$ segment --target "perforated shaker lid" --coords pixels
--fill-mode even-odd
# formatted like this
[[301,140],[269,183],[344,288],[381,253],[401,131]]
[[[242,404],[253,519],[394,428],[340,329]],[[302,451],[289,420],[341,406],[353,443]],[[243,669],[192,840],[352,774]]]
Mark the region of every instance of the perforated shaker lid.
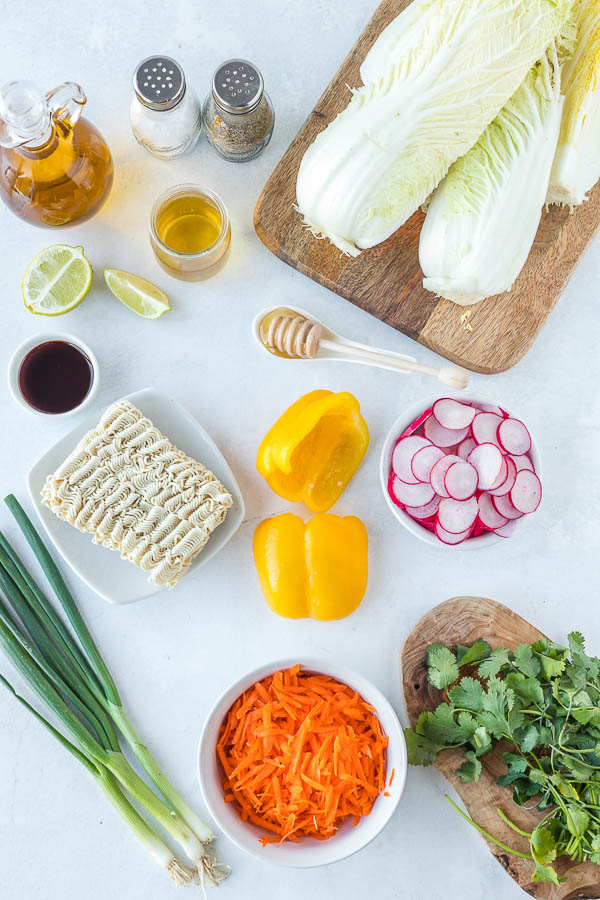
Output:
[[144,59],[136,68],[133,78],[134,90],[139,101],[148,108],[156,110],[168,110],[177,105],[184,96],[186,88],[185,77],[183,71],[177,62],[171,58],[163,55],[156,55]]
[[245,114],[251,111],[259,104],[263,94],[264,83],[261,73],[255,66],[246,60],[240,59],[232,59],[223,63],[216,71],[213,78],[212,92],[216,103],[227,112],[234,114]]

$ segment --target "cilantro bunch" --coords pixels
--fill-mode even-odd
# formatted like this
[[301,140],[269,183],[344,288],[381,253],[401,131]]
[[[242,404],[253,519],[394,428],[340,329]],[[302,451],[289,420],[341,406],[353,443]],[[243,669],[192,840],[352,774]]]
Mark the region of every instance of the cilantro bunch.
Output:
[[443,749],[463,747],[464,761],[457,772],[463,783],[477,782],[482,769],[481,758],[500,741],[504,741],[506,772],[496,782],[511,789],[516,805],[541,810],[542,818],[531,834],[520,829],[499,809],[498,814],[514,831],[529,838],[530,854],[525,854],[504,845],[462,813],[486,837],[509,852],[535,861],[533,881],[560,884],[552,863],[562,854],[577,862],[588,860],[600,866],[600,659],[586,655],[583,636],[577,631],[569,635],[567,648],[543,638],[532,644],[520,644],[513,653],[501,647],[493,649],[481,638],[469,647],[458,644],[453,651],[438,643],[427,648],[428,680],[445,694],[445,700],[434,711],[421,713],[414,729],[405,729],[409,764],[430,766]]

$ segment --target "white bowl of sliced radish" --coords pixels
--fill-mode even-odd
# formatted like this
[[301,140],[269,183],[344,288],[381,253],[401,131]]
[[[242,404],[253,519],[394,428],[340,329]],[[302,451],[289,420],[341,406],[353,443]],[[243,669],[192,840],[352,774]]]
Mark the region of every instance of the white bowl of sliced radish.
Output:
[[387,436],[382,452],[380,473],[382,489],[387,503],[395,516],[412,534],[430,544],[458,549],[474,549],[486,546],[511,536],[521,519],[536,511],[542,497],[540,455],[536,444],[526,424],[514,414],[481,399],[461,400],[439,397],[423,409],[423,404],[414,405],[397,419]]

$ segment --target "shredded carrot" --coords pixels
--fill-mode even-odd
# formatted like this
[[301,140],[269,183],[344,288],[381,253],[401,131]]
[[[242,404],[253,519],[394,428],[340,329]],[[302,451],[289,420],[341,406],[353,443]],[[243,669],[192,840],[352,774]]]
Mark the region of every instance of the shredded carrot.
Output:
[[392,768],[390,777],[388,785],[388,787],[391,787],[392,784],[395,776],[395,768]]
[[[384,735],[374,708],[350,687],[325,675],[301,671],[298,664],[290,669],[276,672],[251,687],[235,701],[222,724],[216,749],[223,776],[224,802],[232,802],[243,821],[250,821],[268,833],[261,838],[263,846],[270,842],[297,841],[306,835],[325,841],[334,834],[342,822],[351,817],[355,826],[362,816],[369,814],[376,799],[384,790],[386,782],[388,738]],[[395,776],[392,769],[389,786]]]

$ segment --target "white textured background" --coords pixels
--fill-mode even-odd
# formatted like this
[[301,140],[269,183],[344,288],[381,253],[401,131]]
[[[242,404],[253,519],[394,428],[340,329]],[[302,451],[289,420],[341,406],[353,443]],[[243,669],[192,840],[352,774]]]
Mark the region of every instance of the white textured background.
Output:
[[[488,596],[512,606],[557,640],[576,627],[588,635],[590,648],[600,653],[597,596],[599,541],[599,242],[588,251],[531,352],[513,371],[491,378],[475,376],[472,390],[523,414],[537,438],[543,457],[545,500],[537,515],[511,539],[484,552],[448,553],[415,540],[393,520],[378,490],[378,458],[387,429],[403,408],[435,390],[435,383],[342,364],[278,362],[254,346],[249,328],[254,314],[265,305],[287,302],[307,308],[350,337],[434,361],[434,355],[283,265],[262,246],[252,228],[252,211],[262,185],[371,14],[373,0],[283,0],[190,2],[59,0],[54,4],[32,0],[21,10],[0,0],[0,79],[30,78],[46,90],[64,80],[80,81],[89,96],[88,115],[108,140],[116,162],[116,181],[108,204],[93,222],[55,234],[29,227],[0,207],[0,343],[3,366],[18,343],[46,326],[22,307],[20,278],[32,256],[54,241],[82,243],[98,277],[83,306],[55,323],[92,344],[103,373],[96,411],[123,394],[152,384],[182,401],[214,437],[232,465],[246,499],[248,520],[225,551],[174,593],[125,608],[108,607],[70,576],[70,582],[112,667],[140,730],[179,789],[202,811],[195,773],[196,744],[205,713],[221,690],[251,667],[286,654],[323,653],[355,667],[376,682],[402,714],[397,656],[406,633],[428,608],[457,593]],[[333,512],[361,515],[370,534],[370,583],[359,612],[339,623],[282,620],[269,612],[258,589],[251,557],[251,535],[257,520],[289,508],[261,480],[253,467],[258,442],[277,416],[302,393],[315,388],[352,391],[360,401],[373,438],[367,459]],[[0,698],[0,897],[10,900],[166,900],[176,892],[130,836],[92,781],[4,692]],[[380,838],[356,857],[327,869],[297,872],[267,867],[220,840],[220,850],[235,872],[217,896],[227,898],[430,900],[465,897],[505,900],[522,896],[475,835],[442,798],[446,786],[434,770],[412,770],[397,814]],[[174,55],[201,96],[208,90],[215,65],[234,54],[251,59],[262,69],[277,115],[273,141],[260,159],[238,167],[217,158],[203,139],[194,154],[172,162],[156,161],[135,144],[128,125],[131,70],[140,59],[154,52]],[[184,180],[204,183],[221,193],[231,212],[234,245],[228,266],[213,280],[193,286],[170,279],[155,265],[147,239],[148,212],[159,191]],[[31,416],[17,407],[1,384],[0,490],[25,497],[25,476],[32,463],[66,430],[65,424]],[[175,311],[155,322],[141,321],[111,298],[101,285],[103,266],[123,267],[153,279],[170,293]],[[13,534],[8,513],[0,513],[0,527]],[[3,658],[0,670],[19,682]]]

